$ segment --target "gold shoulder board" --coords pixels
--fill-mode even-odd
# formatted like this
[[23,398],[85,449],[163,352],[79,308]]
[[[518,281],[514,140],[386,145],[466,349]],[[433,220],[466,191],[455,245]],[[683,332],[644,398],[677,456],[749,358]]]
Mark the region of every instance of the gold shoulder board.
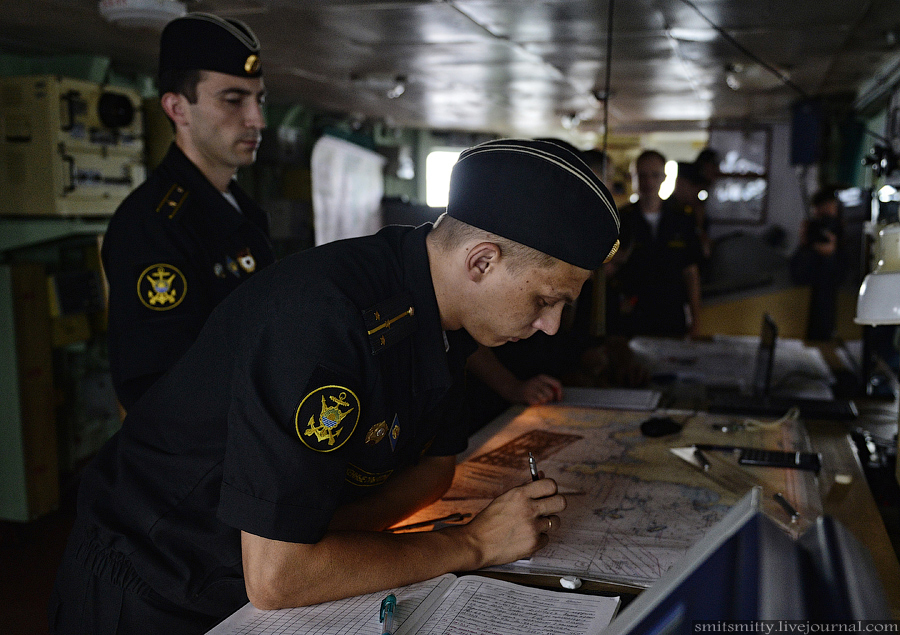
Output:
[[379,353],[415,332],[416,324],[414,316],[415,312],[411,297],[407,294],[401,294],[384,301],[364,311],[363,316],[373,355]]
[[165,214],[168,218],[172,218],[179,210],[188,196],[189,192],[182,186],[177,184],[173,184],[164,197],[157,206],[156,212]]

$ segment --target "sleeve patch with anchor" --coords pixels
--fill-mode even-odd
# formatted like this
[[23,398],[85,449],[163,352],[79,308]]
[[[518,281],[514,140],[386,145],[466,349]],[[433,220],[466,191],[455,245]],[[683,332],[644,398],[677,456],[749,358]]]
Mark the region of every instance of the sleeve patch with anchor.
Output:
[[326,385],[311,391],[303,399],[297,409],[295,417],[295,428],[299,438],[309,448],[318,452],[329,452],[340,448],[351,436],[359,420],[360,414],[360,405],[358,397],[348,388],[335,385]]
[[137,285],[137,293],[141,303],[147,308],[157,311],[166,311],[179,305],[185,298],[187,287],[187,282],[183,273],[177,268],[169,264],[159,263],[148,267],[139,275]]

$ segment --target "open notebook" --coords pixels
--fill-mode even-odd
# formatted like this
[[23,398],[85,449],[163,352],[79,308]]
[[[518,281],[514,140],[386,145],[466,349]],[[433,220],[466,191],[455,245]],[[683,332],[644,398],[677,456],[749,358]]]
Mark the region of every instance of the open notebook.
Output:
[[264,611],[255,608],[248,603],[206,635],[370,635],[382,633],[379,615],[382,599],[392,592],[398,598],[394,621],[394,635],[492,633],[496,635],[532,635],[536,633],[564,633],[571,635],[598,633],[609,624],[619,607],[619,598],[537,589],[476,575],[460,576],[448,574],[427,581],[391,590],[300,608]]

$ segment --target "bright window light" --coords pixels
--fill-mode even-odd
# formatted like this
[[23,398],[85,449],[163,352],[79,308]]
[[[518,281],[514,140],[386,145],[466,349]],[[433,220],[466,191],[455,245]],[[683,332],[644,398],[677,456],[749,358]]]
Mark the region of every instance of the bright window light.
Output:
[[430,152],[426,158],[425,174],[426,178],[426,204],[432,207],[446,207],[448,203],[449,188],[451,171],[462,149],[442,149]]
[[664,200],[669,198],[673,192],[678,169],[676,161],[670,160],[666,162],[664,170],[666,175],[666,177],[660,187],[659,196]]
[[897,189],[890,185],[885,185],[878,190],[878,200],[881,202],[890,202],[896,200]]

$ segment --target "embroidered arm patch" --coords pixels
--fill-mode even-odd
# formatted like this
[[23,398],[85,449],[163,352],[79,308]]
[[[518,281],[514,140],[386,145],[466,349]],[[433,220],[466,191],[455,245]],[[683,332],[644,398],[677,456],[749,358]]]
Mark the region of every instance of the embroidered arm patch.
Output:
[[137,292],[139,300],[146,308],[157,311],[166,311],[178,306],[185,299],[187,288],[187,281],[183,273],[175,266],[164,263],[156,263],[143,270],[138,277],[137,284]]
[[304,396],[297,407],[294,420],[295,430],[302,443],[316,452],[330,452],[339,448],[347,442],[353,433],[360,419],[361,413],[361,405],[357,394],[333,373],[320,366],[312,375]]

